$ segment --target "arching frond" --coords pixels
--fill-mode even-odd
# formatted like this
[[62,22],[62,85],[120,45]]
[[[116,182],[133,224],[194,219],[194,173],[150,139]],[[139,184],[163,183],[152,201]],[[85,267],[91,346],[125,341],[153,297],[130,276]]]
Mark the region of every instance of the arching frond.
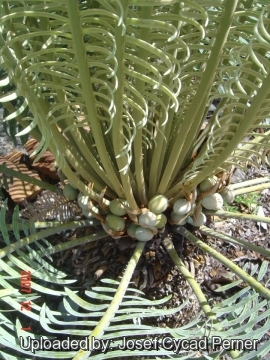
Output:
[[[106,186],[119,197],[126,197],[131,207],[136,208],[139,203],[145,204],[157,191],[170,197],[181,190],[183,182],[187,185],[199,183],[203,178],[259,153],[260,148],[269,144],[268,132],[260,136],[253,130],[262,127],[268,109],[269,39],[267,14],[270,8],[255,2],[243,12],[243,4],[233,1],[227,6],[223,0],[214,7],[205,2],[187,1],[169,1],[160,6],[155,3],[144,6],[127,2],[97,1],[87,8],[84,1],[78,3],[62,2],[57,11],[57,4],[52,1],[46,5],[25,2],[23,7],[14,0],[1,7],[1,66],[7,73],[1,84],[13,83],[17,90],[3,96],[1,101],[9,101],[17,96],[24,98],[34,116],[28,131],[38,128],[41,135],[40,150],[45,151],[48,145],[65,173],[70,175],[69,164],[88,182],[94,183],[94,190],[99,192]],[[220,99],[220,103],[201,134],[205,114],[211,103]],[[245,145],[247,132],[252,140],[247,149],[233,151],[241,141]],[[77,185],[85,192],[89,192],[77,178]],[[132,191],[134,182],[138,190],[137,194]]]
[[[143,324],[145,317],[167,315],[184,310],[188,300],[175,309],[157,309],[166,302],[167,298],[151,301],[144,298],[141,291],[130,287],[123,298],[120,308],[116,313],[113,321],[102,338],[104,347],[100,354],[90,356],[95,359],[116,357],[137,356],[149,357],[149,351],[140,347],[143,341],[153,342],[151,355],[171,357],[180,359],[193,358],[195,354],[184,349],[179,345],[188,339],[194,339],[201,340],[202,351],[205,345],[211,355],[224,355],[228,352],[219,348],[221,339],[225,339],[229,342],[238,339],[251,341],[256,349],[248,354],[240,350],[237,359],[248,359],[251,354],[257,358],[266,354],[269,341],[260,341],[269,329],[270,310],[268,302],[260,298],[258,294],[248,287],[244,288],[225,300],[213,306],[212,310],[219,320],[219,331],[215,330],[211,322],[205,321],[202,313],[181,328],[172,329],[157,328]],[[105,278],[102,282],[104,286],[94,288],[90,291],[86,291],[85,299],[80,298],[74,291],[67,289],[63,302],[63,311],[51,311],[45,303],[40,310],[40,323],[45,330],[52,334],[60,334],[72,336],[73,340],[78,339],[86,341],[89,330],[97,325],[97,319],[104,314],[116,291],[116,287],[119,283]],[[35,355],[47,358],[55,357],[64,359],[74,357],[77,351],[64,352],[44,351],[36,350]],[[258,280],[262,280],[265,276],[267,269],[267,262],[264,262],[260,270],[254,269],[253,273],[258,271]],[[218,292],[232,291],[235,286],[239,286],[239,280],[219,288]],[[16,335],[24,338],[24,346],[27,347],[26,336],[30,336],[33,340],[36,336],[28,332],[21,331]],[[11,345],[11,338],[6,339],[4,335],[2,341],[3,345],[20,350],[16,344]],[[172,335],[177,346],[173,349],[165,343]],[[98,340],[92,339],[92,348],[98,350]],[[130,349],[132,342],[128,342],[130,336],[133,340],[134,349]],[[75,305],[70,304],[76,304],[82,310],[78,311],[74,310]],[[52,342],[56,338],[44,337]],[[28,353],[21,348],[22,353]],[[134,339],[138,340],[134,344]]]

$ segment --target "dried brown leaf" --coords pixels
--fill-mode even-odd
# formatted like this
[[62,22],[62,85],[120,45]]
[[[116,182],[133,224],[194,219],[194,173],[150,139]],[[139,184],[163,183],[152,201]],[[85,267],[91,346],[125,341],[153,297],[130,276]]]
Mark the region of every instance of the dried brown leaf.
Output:
[[195,221],[197,220],[199,216],[202,211],[202,207],[200,203],[198,203],[194,211],[193,216],[194,221]]
[[43,221],[55,219],[59,221],[66,222],[71,220],[75,218],[78,213],[80,209],[76,202],[67,200],[59,189],[58,193],[54,193],[49,191],[45,191],[38,198],[34,203],[24,202],[25,209],[23,211],[23,216],[27,218],[31,221]]
[[[30,157],[32,165],[33,168],[38,171],[42,174],[49,176],[50,178],[55,180],[59,179],[57,172],[55,168],[55,159],[53,155],[49,150],[45,151],[41,158],[35,163],[34,161],[37,156],[37,155]],[[29,139],[25,145],[24,145],[26,150],[30,156],[38,146],[39,145],[38,141],[34,139]]]
[[217,189],[218,189],[220,184],[218,180],[217,183],[204,192],[202,193],[198,196],[198,200],[202,200],[203,198],[207,196],[212,195],[215,193],[216,193]]
[[107,189],[107,185],[101,192],[99,196],[98,201],[99,207],[103,210],[107,212],[109,211],[109,206],[106,205],[103,201],[103,199]]
[[[12,182],[10,178],[7,179],[8,189],[6,189],[14,202],[17,203],[21,203],[24,199],[30,200],[34,199],[42,190],[39,186],[29,183],[14,177]],[[24,155],[22,152],[15,151],[3,157],[0,157],[0,164],[5,164],[6,167],[32,177],[36,179],[42,181],[38,173],[29,167],[21,160]],[[0,178],[2,175],[0,172]]]

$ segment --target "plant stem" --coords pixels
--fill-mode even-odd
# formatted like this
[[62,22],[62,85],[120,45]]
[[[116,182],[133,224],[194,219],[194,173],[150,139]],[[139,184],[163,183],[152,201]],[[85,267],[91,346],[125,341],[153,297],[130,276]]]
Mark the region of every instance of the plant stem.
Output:
[[[194,292],[198,300],[200,305],[206,316],[210,320],[211,320],[214,325],[216,330],[222,330],[221,326],[218,325],[219,323],[209,304],[208,303],[206,298],[202,291],[200,286],[186,267],[176,252],[170,237],[165,237],[163,242],[171,258],[175,264],[181,272],[185,279],[187,281]],[[237,358],[239,355],[238,351],[231,350],[230,353],[233,358]]]
[[183,275],[186,281],[187,281],[194,292],[206,316],[215,323],[216,322],[217,322],[215,314],[212,312],[211,308],[208,303],[205,296],[202,291],[199,285],[194,278],[183,262],[179,257],[175,250],[174,246],[170,238],[171,237],[165,237],[163,241],[164,244],[168,253],[175,264],[181,272]]
[[270,300],[270,291],[253,278],[230,260],[200,240],[192,234],[185,228],[181,226],[177,226],[177,231],[184,236],[191,242],[204,251],[205,251],[216,259],[227,267],[244,281],[250,285],[254,289],[264,297],[268,300]]
[[201,226],[199,231],[203,234],[214,237],[233,244],[239,244],[250,250],[270,258],[270,251],[262,248],[262,247],[257,246],[249,242],[239,239],[229,236],[228,235],[219,233],[205,226]]
[[[63,224],[62,222],[58,221],[52,221],[38,222],[38,221],[34,223],[34,225],[36,229],[43,228],[47,228],[56,227]],[[92,219],[87,220],[88,223],[83,225],[81,225],[81,221],[79,221],[80,223],[80,227],[87,226],[95,226],[100,225],[100,221],[94,218]],[[21,223],[18,224],[18,228],[19,230],[23,230],[23,228],[26,227],[31,228],[31,226],[30,222],[26,221],[25,222],[24,227],[23,227]],[[14,229],[14,226],[11,224],[7,224],[9,225],[6,225],[7,230],[10,231]],[[76,221],[72,222],[75,224],[78,222]]]
[[256,191],[259,191],[265,189],[270,188],[270,182],[266,183],[265,183],[248,187],[242,188],[237,188],[235,191],[234,189],[235,195],[239,195]]
[[68,1],[66,4],[70,21],[70,30],[72,35],[73,43],[80,79],[81,85],[85,98],[87,98],[86,106],[91,126],[91,130],[95,139],[95,143],[97,147],[99,155],[105,171],[108,175],[113,186],[119,197],[124,197],[124,191],[119,181],[119,175],[108,155],[104,141],[104,139],[98,119],[93,89],[89,73],[89,67],[87,63],[85,46],[83,40],[83,35],[80,20],[80,14],[77,1]]
[[45,238],[56,233],[57,232],[63,231],[71,229],[75,229],[84,226],[88,226],[89,224],[89,220],[80,220],[82,221],[70,222],[66,223],[58,226],[43,230],[42,230],[24,238],[1,249],[0,252],[0,258],[2,258],[11,253],[42,238]]
[[239,182],[235,184],[230,184],[230,187],[234,190],[238,189],[242,189],[244,187],[248,187],[252,185],[255,185],[264,183],[270,181],[270,177],[266,176],[266,177],[254,179],[243,181]]
[[230,30],[233,17],[238,1],[234,0],[226,2],[216,39],[209,57],[206,68],[201,79],[201,82],[191,103],[185,117],[188,121],[183,122],[181,130],[175,138],[174,140],[174,144],[171,151],[171,155],[158,188],[158,193],[163,194],[168,190],[168,185],[171,179],[174,169],[177,163],[179,169],[184,160],[187,153],[190,149],[190,137],[193,139],[198,129],[199,121],[197,120],[197,116],[201,116],[200,111],[205,108],[206,95],[209,91],[215,75],[216,75],[217,67],[219,63],[220,56]]
[[124,10],[124,15],[123,23],[115,25],[116,26],[115,33],[115,39],[117,51],[116,54],[116,58],[118,66],[116,73],[116,77],[118,80],[118,87],[114,95],[115,109],[116,109],[114,118],[112,119],[113,123],[112,136],[114,153],[117,163],[120,174],[121,183],[123,188],[123,196],[119,196],[126,199],[130,207],[134,209],[138,209],[138,208],[132,189],[130,174],[130,172],[121,170],[128,164],[127,156],[121,156],[121,147],[124,146],[123,136],[120,135],[123,131],[123,122],[122,118],[123,114],[123,108],[124,86],[125,81],[124,70],[125,67],[124,56],[126,50],[125,47],[125,34],[123,33],[124,27],[124,23],[126,19],[127,11],[128,7],[127,0],[122,0],[121,4]]
[[[133,117],[137,127],[136,130],[136,135],[134,141],[134,156],[135,170],[136,184],[137,184],[139,200],[141,204],[147,205],[146,189],[145,184],[145,175],[143,169],[143,151],[145,146],[142,141],[143,137],[143,133],[142,128],[138,128],[137,124],[141,121],[141,113],[138,109],[134,108]],[[146,42],[150,42],[150,29],[142,28],[140,32],[140,38]],[[142,19],[151,19],[152,7],[151,6],[147,7],[142,7]],[[136,90],[141,94],[143,94],[145,90],[145,82],[139,78],[136,82]],[[149,53],[146,49],[140,49],[138,55],[142,60],[147,61]],[[134,70],[142,74],[146,75],[147,69],[143,66],[139,64],[135,66]]]
[[245,220],[250,220],[256,222],[262,222],[269,223],[270,225],[270,218],[268,217],[259,216],[257,215],[245,214],[234,212],[229,212],[221,210],[217,211],[209,210],[204,210],[205,215],[209,215],[227,218],[237,218]]
[[268,182],[270,179],[269,177],[265,177],[261,178],[253,179],[237,183],[233,184],[230,184],[230,187],[234,190],[252,185]]
[[[126,291],[129,284],[135,268],[138,262],[143,251],[144,247],[146,243],[144,242],[138,242],[138,243],[131,258],[123,275],[122,279],[116,292],[108,308],[102,318],[94,329],[89,337],[90,344],[92,338],[101,338],[106,330],[109,326],[111,321],[114,317],[119,307],[123,300]],[[80,360],[88,358],[92,351],[79,350],[73,359],[74,360]]]
[[[49,254],[54,254],[61,251],[64,251],[71,248],[88,243],[103,239],[109,236],[104,230],[101,230],[97,232],[96,233],[81,237],[77,239],[71,240],[46,249],[47,253],[46,254],[41,251],[38,251],[38,255],[42,257],[46,256],[49,252]],[[31,254],[28,255],[31,257]]]
[[[207,171],[201,172],[190,180],[187,181],[187,187],[191,183],[199,183],[207,177],[212,174],[218,169],[220,165],[225,163],[232,153],[232,149],[237,149],[237,146],[241,141],[244,135],[252,125],[265,101],[269,93],[270,73],[268,73],[264,79],[262,86],[258,88],[256,96],[252,100],[252,106],[248,107],[245,114],[236,131],[234,126],[232,130],[234,134],[227,143],[226,148],[222,147],[221,153],[215,152],[215,157],[212,161],[207,164]],[[232,115],[231,123],[233,124],[234,120],[237,116],[237,112],[242,113],[244,109],[240,108]]]

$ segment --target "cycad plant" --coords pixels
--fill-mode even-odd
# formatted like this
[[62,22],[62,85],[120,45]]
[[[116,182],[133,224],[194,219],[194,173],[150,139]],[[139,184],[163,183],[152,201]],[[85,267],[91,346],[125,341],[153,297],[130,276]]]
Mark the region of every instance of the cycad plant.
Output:
[[[17,135],[31,134],[40,144],[33,155],[38,154],[36,162],[48,148],[55,157],[59,174],[65,184],[64,194],[68,200],[77,200],[87,219],[63,223],[18,223],[18,209],[13,216],[13,228],[16,242],[11,240],[5,220],[6,203],[2,204],[1,226],[6,246],[1,251],[1,270],[2,300],[20,312],[19,301],[31,301],[35,305],[25,314],[30,318],[38,320],[47,332],[89,337],[89,341],[119,338],[124,335],[137,336],[169,333],[179,339],[213,334],[230,338],[262,337],[269,325],[269,311],[266,299],[270,300],[270,291],[260,283],[266,271],[267,263],[260,270],[258,281],[199,239],[184,226],[189,223],[202,232],[246,247],[269,258],[270,252],[247,242],[217,233],[205,226],[206,215],[217,214],[222,217],[246,216],[222,211],[223,200],[231,201],[236,192],[229,185],[231,166],[246,168],[246,163],[266,162],[270,136],[267,123],[270,105],[270,8],[268,1],[244,0],[96,0],[11,1],[0,2],[0,59],[3,72],[1,101],[9,113],[3,121],[15,120],[25,129]],[[163,245],[194,291],[202,308],[206,321],[201,315],[185,329],[155,329],[141,325],[122,325],[121,321],[151,315],[146,307],[158,304],[135,296],[127,291],[133,272],[145,246],[159,238],[163,238]],[[138,243],[116,291],[113,284],[95,289],[97,293],[89,292],[88,296],[107,301],[95,306],[80,298],[71,288],[57,288],[69,282],[61,279],[64,275],[53,268],[43,257],[70,246],[107,237],[117,238],[130,236]],[[220,307],[211,309],[199,286],[176,253],[172,242],[174,230],[228,267],[251,287],[231,298]],[[41,278],[56,285],[52,295],[64,297],[63,304],[68,316],[35,303],[36,295],[17,295],[16,290],[20,270],[30,269],[32,276],[32,288],[38,292],[46,292],[46,287],[35,280]],[[97,226],[97,232],[57,248],[50,245],[44,238],[59,231],[88,225]],[[17,337],[37,339],[37,335],[21,330],[20,320],[15,324],[2,313],[1,344],[20,350]],[[44,357],[84,359],[91,355],[91,349],[81,349],[78,353],[37,351],[35,355]],[[112,352],[115,357],[142,355],[147,356],[149,352],[119,351]],[[233,358],[255,358],[256,351],[246,357],[241,352],[231,349]],[[151,352],[157,356],[168,356],[173,353],[165,348]],[[90,316],[92,310],[101,321],[77,320]],[[260,357],[269,350],[269,342],[260,347]],[[269,223],[270,219],[252,215],[250,219]],[[97,359],[113,358],[109,353],[92,356]],[[264,320],[265,324],[255,332],[254,326]],[[263,187],[269,186],[269,179],[263,179]],[[40,250],[29,247],[30,242],[36,244]],[[24,229],[25,237],[21,239],[19,229]],[[19,106],[14,107],[13,99],[19,99]],[[75,311],[70,304],[70,300],[78,306]],[[212,356],[226,353],[223,349]],[[37,232],[41,226],[49,227]],[[27,107],[30,115],[24,116]],[[264,307],[264,314],[258,313]]]

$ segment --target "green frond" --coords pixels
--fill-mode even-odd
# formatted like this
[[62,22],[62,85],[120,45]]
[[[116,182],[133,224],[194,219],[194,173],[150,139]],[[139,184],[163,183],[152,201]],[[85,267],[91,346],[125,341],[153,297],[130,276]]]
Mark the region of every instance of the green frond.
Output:
[[[19,345],[19,336],[26,335],[39,340],[40,336],[22,330],[23,326],[20,322],[16,323],[16,328],[10,317],[7,318],[4,314],[5,312],[16,311],[19,316],[24,316],[32,321],[38,322],[42,308],[36,300],[41,298],[40,294],[47,294],[49,288],[49,293],[53,296],[62,297],[65,293],[63,286],[69,285],[75,282],[76,280],[65,279],[66,274],[55,268],[52,264],[51,254],[67,248],[64,246],[58,250],[59,245],[54,247],[46,240],[43,237],[47,236],[46,232],[36,231],[34,223],[29,223],[19,218],[18,206],[15,210],[12,219],[12,233],[5,223],[5,216],[7,201],[2,203],[0,216],[1,220],[1,231],[3,239],[7,246],[1,249],[0,270],[0,282],[1,286],[0,293],[2,305],[0,315],[2,325],[0,329],[1,337],[0,343],[5,347],[10,348],[29,355],[29,351],[24,351]],[[31,288],[31,294],[22,292],[23,286],[21,282],[22,271],[26,272],[30,276]],[[90,220],[85,222],[74,223],[75,228],[87,225],[96,225],[98,224]],[[52,235],[61,229],[70,228],[70,224],[63,228],[63,225],[50,227]],[[98,238],[98,233],[93,236],[93,240],[107,236],[106,232],[101,232]],[[78,239],[78,244],[83,240],[84,242],[91,241],[91,234],[87,239]],[[31,304],[28,310],[22,308],[22,303]],[[26,237],[21,239],[21,230],[24,230]],[[67,352],[63,355],[70,359],[70,354]],[[43,355],[49,359],[51,355],[48,353]],[[76,244],[75,243],[67,244],[70,248]],[[59,354],[55,353],[55,358],[59,358]],[[34,241],[34,246],[27,245]],[[8,326],[9,332],[5,331]],[[49,260],[44,260],[45,256]]]
[[[228,170],[231,165],[244,168],[246,163],[268,163],[266,157],[270,142],[269,124],[270,88],[270,7],[268,1],[220,0],[213,2],[206,0],[135,0],[59,1],[11,0],[0,3],[0,101],[5,106],[4,123],[13,139],[20,123],[19,136],[33,135],[38,141],[37,160],[49,148],[68,181],[93,200],[120,198],[127,200],[130,218],[146,207],[151,197],[163,193],[172,205],[181,195],[192,193],[205,178]],[[107,280],[104,285],[88,290],[82,298],[73,287],[64,287],[74,281],[65,279],[65,274],[53,267],[51,254],[77,245],[106,237],[107,233],[99,228],[100,221],[84,220],[47,225],[20,220],[18,208],[13,213],[12,228],[5,223],[7,201],[1,204],[0,223],[4,246],[0,251],[0,299],[5,309],[20,314],[15,322],[4,312],[0,312],[1,323],[0,332],[1,356],[7,357],[8,348],[28,356],[29,352],[20,347],[19,336],[39,339],[38,335],[22,330],[20,302],[30,300],[34,306],[23,314],[30,321],[39,321],[45,333],[68,335],[91,342],[94,338],[109,341],[113,349],[106,353],[92,354],[92,349],[57,352],[37,351],[35,356],[47,358],[97,358],[150,356],[148,351],[139,349],[122,351],[118,348],[124,336],[135,338],[173,336],[175,340],[206,337],[209,345],[213,345],[213,335],[226,339],[262,339],[269,329],[269,303],[260,297],[270,298],[268,287],[261,284],[267,274],[267,263],[263,263],[261,269],[253,269],[250,275],[201,241],[183,227],[178,228],[190,241],[222,262],[249,285],[237,292],[238,281],[219,289],[223,291],[235,289],[234,294],[213,307],[191,277],[180,258],[175,257],[175,261],[196,294],[204,312],[179,329],[155,328],[143,324],[144,317],[168,314],[184,310],[186,303],[174,309],[160,309],[166,300],[154,301],[146,300],[140,292],[128,286],[145,244],[139,241],[120,283]],[[57,232],[89,225],[96,226],[96,233],[73,241],[53,246],[45,238]],[[181,349],[176,353],[161,347],[151,350],[151,356],[194,360],[198,354]],[[234,359],[261,359],[269,350],[270,342],[259,343],[257,351],[229,353]],[[18,294],[20,270],[31,271],[34,294]],[[229,242],[239,244],[266,256],[270,252],[229,236],[217,235]],[[49,286],[51,295],[63,298],[57,311],[39,298],[47,293]],[[215,358],[228,354],[226,350],[214,349],[200,358]],[[221,211],[214,214],[246,218],[243,214],[231,214]],[[247,215],[252,221],[261,221],[262,217]],[[216,234],[202,226],[201,232]],[[1,182],[6,182],[7,171]],[[133,322],[138,317],[142,324]]]
[[[258,358],[265,355],[270,341],[261,342],[262,337],[266,334],[269,328],[270,311],[268,302],[260,298],[259,294],[250,288],[246,287],[212,307],[213,312],[219,320],[219,330],[215,329],[209,321],[205,321],[202,312],[197,317],[184,326],[175,329],[159,328],[141,324],[134,325],[134,319],[138,319],[142,322],[145,317],[149,317],[170,314],[184,310],[188,300],[175,309],[159,310],[156,307],[164,304],[168,298],[156,301],[151,301],[144,298],[142,292],[129,287],[122,299],[121,307],[116,313],[113,321],[101,340],[109,342],[110,348],[107,353],[92,355],[91,358],[97,359],[113,357],[117,353],[118,357],[135,356],[149,356],[149,352],[145,350],[119,350],[119,346],[123,346],[124,336],[127,342],[129,336],[138,341],[151,337],[151,339],[158,338],[160,348],[151,350],[151,355],[171,357],[175,358],[175,353],[162,346],[162,337],[171,336],[178,342],[185,339],[203,339],[209,348],[213,345],[214,337],[230,341],[238,339],[254,341],[258,346],[256,352],[252,351],[248,354],[240,350],[238,358],[242,360],[252,358]],[[73,336],[73,339],[86,339],[90,329],[98,323],[96,319],[102,317],[107,309],[119,283],[105,278],[102,282],[105,286],[93,288],[86,293],[87,301],[80,298],[71,290],[66,289],[66,293],[63,302],[64,307],[62,311],[51,311],[45,303],[40,310],[40,321],[43,328],[53,334],[60,333]],[[71,350],[68,357],[66,352],[59,353],[55,352],[37,351],[36,356],[50,357],[58,353],[58,358],[72,358],[77,353]],[[264,262],[260,269],[253,269],[253,275],[257,274],[258,280],[262,281],[267,275],[268,263]],[[180,348],[177,354],[177,359],[190,359],[195,355]],[[235,286],[239,286],[239,280],[219,288],[218,293],[234,289]],[[9,334],[9,340],[5,336],[0,340],[3,345],[11,347],[12,338]],[[19,335],[36,338],[34,334],[22,331]],[[74,310],[75,305],[69,304],[77,304],[81,311]],[[210,351],[210,356],[216,355],[218,351]],[[222,350],[219,355],[225,355],[228,351]],[[72,298],[72,303],[67,300]],[[88,330],[84,330],[86,325]],[[88,320],[80,320],[82,318]]]
[[[148,350],[120,350],[119,346],[123,346],[123,339],[129,338],[140,340],[157,338],[161,342],[163,337],[172,337],[177,341],[193,338],[198,339],[204,339],[210,347],[214,336],[229,340],[236,339],[252,339],[260,341],[269,329],[270,310],[267,300],[262,300],[259,294],[253,289],[246,287],[220,303],[212,306],[211,311],[218,319],[217,328],[207,320],[202,312],[187,324],[177,329],[151,327],[144,324],[144,318],[170,315],[184,310],[188,300],[177,307],[172,309],[164,309],[164,305],[168,299],[152,300],[145,299],[141,291],[128,286],[130,277],[137,262],[140,254],[137,255],[137,260],[131,259],[131,268],[126,270],[121,283],[108,279],[102,280],[102,285],[86,291],[83,299],[71,288],[63,287],[75,281],[64,279],[65,274],[54,268],[48,261],[43,259],[45,247],[48,255],[56,250],[49,247],[47,242],[43,242],[41,250],[34,250],[27,246],[27,250],[13,249],[14,255],[8,254],[5,262],[1,260],[0,269],[1,273],[0,280],[2,288],[0,294],[4,309],[8,307],[21,313],[21,302],[30,301],[32,305],[31,310],[24,312],[25,316],[33,321],[39,321],[44,331],[53,336],[43,336],[43,339],[55,339],[54,334],[66,336],[71,336],[75,339],[89,341],[88,336],[92,330],[90,340],[99,339],[102,333],[102,341],[109,341],[110,348],[107,353],[95,354],[90,356],[95,359],[110,358],[116,354],[119,358],[129,356],[149,356]],[[29,351],[22,349],[19,344],[20,335],[26,340],[28,335],[33,339],[40,339],[40,334],[36,336],[33,332],[22,330],[22,322],[18,319],[16,325],[0,311],[2,323],[0,342],[2,346],[13,349],[27,356]],[[80,359],[83,355],[83,351],[38,351],[34,355],[45,358]],[[20,269],[31,272],[31,280],[34,294],[18,294],[19,286]],[[64,297],[57,311],[51,310],[49,305],[38,301],[41,293],[47,293],[49,284],[53,285],[54,289],[50,288],[51,296]],[[264,282],[267,277],[268,269],[268,262],[264,261],[260,269],[253,266],[250,276],[257,277],[259,282]],[[167,358],[175,357],[175,353],[160,344],[158,349],[151,350],[151,355],[160,356]],[[179,349],[176,356],[180,359],[193,358],[194,354],[183,349]],[[217,291],[226,291],[240,285],[238,280],[221,288]],[[256,356],[266,354],[267,345],[259,343]],[[11,247],[14,243],[9,234],[10,228],[6,227],[7,234]],[[240,351],[238,359],[248,359],[247,354]],[[23,223],[13,232],[17,239]],[[14,225],[18,220],[18,210],[13,217]],[[145,244],[138,244],[142,251]],[[2,217],[6,203],[1,210]],[[218,353],[214,351],[209,356],[213,356]],[[55,226],[55,231],[59,230],[59,226]],[[226,350],[222,350],[221,354],[225,354]],[[37,230],[35,234],[43,233]],[[5,349],[1,352],[5,356]],[[24,242],[18,241],[23,246]]]
[[[21,239],[16,242],[11,243],[9,234],[8,233],[8,228],[5,222],[5,217],[7,200],[1,205],[0,220],[1,230],[3,237],[5,241],[8,245],[0,250],[0,258],[3,258],[13,252],[22,248],[23,247],[36,242],[58,232],[73,228],[75,229],[83,226],[94,225],[98,224],[97,219],[96,221],[88,220],[84,220],[69,222],[55,226],[36,232],[34,223],[30,223],[31,229],[31,233],[29,236],[29,228],[25,225],[23,220],[21,223],[22,229],[27,231],[27,236]],[[15,223],[18,222],[18,218],[13,219],[13,225],[15,224],[15,229],[17,228],[18,224]],[[104,231],[99,234],[102,237],[104,237]],[[93,239],[97,240],[94,233]]]
[[[84,3],[61,3],[59,11],[55,11],[56,5],[53,1],[47,5],[28,3],[22,8],[19,3],[11,2],[11,7],[3,6],[1,21],[3,27],[1,56],[2,64],[8,76],[1,82],[6,85],[8,77],[17,86],[16,90],[3,96],[3,100],[9,101],[19,95],[25,98],[33,115],[32,125],[27,131],[39,128],[42,134],[39,157],[49,145],[64,172],[69,163],[88,182],[94,183],[94,188],[98,193],[107,185],[111,192],[120,197],[126,197],[131,207],[144,203],[157,192],[173,195],[183,182],[197,183],[212,173],[242,159],[230,150],[241,142],[247,131],[260,125],[268,106],[267,89],[267,73],[269,57],[264,57],[269,51],[266,14],[268,8],[254,4],[252,11],[246,10],[244,26],[243,15],[235,2],[231,2],[231,10],[226,7],[228,14],[223,16],[224,1],[220,1],[219,6],[210,8],[208,4],[189,1],[164,3],[160,8],[155,2],[143,7],[126,2],[97,1],[93,7],[85,8]],[[195,161],[191,160],[190,144],[195,142],[204,119],[199,117],[218,96],[223,99],[222,106],[215,111],[207,126],[204,145]],[[134,181],[140,190],[136,195],[131,190]],[[17,35],[8,37],[9,23]],[[220,36],[219,40],[213,42],[213,34]],[[21,17],[26,15],[26,21],[21,25]],[[220,29],[218,33],[214,19],[218,22]],[[59,154],[64,154],[67,164],[63,159]],[[179,177],[180,168],[185,169]],[[266,135],[265,144],[270,139]]]

